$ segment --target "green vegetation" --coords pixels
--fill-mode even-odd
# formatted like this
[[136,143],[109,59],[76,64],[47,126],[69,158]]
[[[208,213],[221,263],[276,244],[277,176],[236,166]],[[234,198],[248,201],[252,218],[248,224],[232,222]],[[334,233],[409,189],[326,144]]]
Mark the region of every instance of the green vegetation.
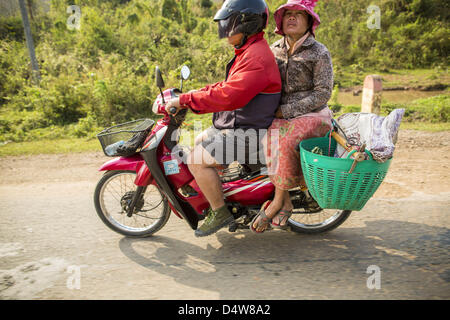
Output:
[[[445,123],[450,122],[450,95],[439,95],[430,98],[420,99],[414,101],[408,104],[392,103],[383,103],[381,106],[380,115],[387,116],[392,110],[402,108],[406,110],[402,121],[412,123],[422,122],[435,124],[438,123]],[[336,94],[336,88],[329,104],[334,113],[335,118],[344,113],[361,112],[361,106],[357,105],[348,105],[344,106],[337,103],[334,97]]]
[[388,104],[382,105],[381,110],[382,114],[387,114],[393,110],[399,108],[405,108],[405,122],[420,122],[443,123],[450,122],[450,95],[441,95],[439,96],[431,97],[431,98],[415,100],[411,105],[393,104]]
[[[447,54],[450,44],[448,40],[450,36],[449,22],[450,8],[449,2],[445,0],[361,0],[352,2],[332,1],[319,1],[317,7],[323,24],[318,35],[318,39],[328,46],[332,54],[334,63],[338,66],[350,66],[355,73],[368,68],[376,68],[379,72],[402,68],[413,69],[428,66],[440,66],[444,68],[448,66]],[[369,30],[367,23],[371,14],[367,13],[367,9],[371,4],[380,7],[380,29],[374,28]]]
[[[49,12],[35,12],[31,23],[42,79],[39,86],[33,84],[20,15],[0,18],[0,142],[44,141],[42,145],[50,147],[52,139],[73,139],[79,143],[89,141],[104,127],[142,117],[158,117],[151,113],[151,105],[158,92],[154,80],[154,69],[157,64],[163,72],[167,87],[179,86],[179,69],[184,63],[191,68],[192,77],[185,85],[186,90],[195,89],[223,79],[225,65],[233,55],[233,50],[224,40],[218,41],[217,26],[211,19],[221,3],[205,0],[52,0]],[[317,30],[317,39],[328,46],[332,54],[337,88],[360,85],[368,72],[382,74],[387,86],[407,85],[412,87],[439,83],[448,84],[448,55],[450,51],[449,2],[444,0],[365,0],[348,2],[336,0],[320,0],[316,9],[323,23]],[[443,96],[405,106],[386,105],[385,110],[396,107],[405,107],[410,110],[406,118],[421,121],[448,122],[448,94]],[[78,5],[81,9],[80,29],[70,30],[67,26],[69,15],[66,10],[69,5]],[[381,29],[369,29],[367,24],[370,14],[366,12],[369,5],[378,5],[381,11]],[[275,24],[272,17],[265,36],[270,44],[280,37],[273,33]],[[268,1],[271,13],[286,0]],[[8,143],[0,147],[0,154],[13,147],[16,143]],[[201,121],[208,123],[211,116],[203,116]]]
[[[102,151],[98,138],[76,138],[68,139],[60,138],[50,139],[46,138],[37,141],[21,142],[12,142],[0,145],[0,157],[5,156],[30,155],[43,154],[70,153],[92,151]],[[207,128],[210,124],[211,115],[196,115],[189,113],[184,125],[182,127],[182,135],[180,140],[181,144],[192,146],[195,137],[194,126],[194,121],[200,121],[203,128]],[[450,130],[450,122],[411,121],[408,115],[411,112],[407,112],[401,124],[401,129],[437,132]],[[336,117],[343,113],[356,112],[360,112],[360,106],[343,106],[339,112],[335,113]],[[419,110],[415,110],[412,114],[421,114],[420,112],[426,111],[425,107],[420,108],[420,105],[416,104]],[[388,109],[382,108],[383,115],[387,114]],[[409,107],[404,105],[395,105],[396,108]],[[449,105],[447,95],[447,106]],[[389,108],[393,108],[392,104]],[[423,117],[426,113],[422,113]]]
[[355,70],[355,66],[348,66],[340,67],[335,65],[335,84],[342,88],[347,88],[357,86],[362,86],[366,75],[371,74],[376,74],[381,76],[383,80],[383,87],[388,88],[399,87],[417,89],[436,86],[448,87],[450,83],[450,76],[447,69],[440,66],[426,69],[377,69],[373,67],[368,67]]
[[448,131],[450,130],[450,124],[449,122],[443,123],[439,123],[417,122],[402,122],[401,126],[400,127],[401,130],[412,130],[427,131],[431,132]]
[[75,138],[71,139],[48,139],[26,142],[18,142],[8,143],[0,146],[0,157],[7,156],[29,155],[46,154],[72,153],[76,152],[99,151],[103,151],[97,139]]

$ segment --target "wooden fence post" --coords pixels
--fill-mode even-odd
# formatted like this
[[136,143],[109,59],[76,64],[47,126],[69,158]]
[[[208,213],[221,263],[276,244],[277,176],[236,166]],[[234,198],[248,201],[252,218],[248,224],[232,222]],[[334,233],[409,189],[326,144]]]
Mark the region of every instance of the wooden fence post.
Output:
[[35,51],[34,44],[31,32],[30,24],[28,18],[28,16],[25,5],[24,0],[19,0],[19,4],[23,23],[25,36],[28,49],[30,57],[32,69],[32,75],[34,80],[36,84],[39,84],[40,79],[40,75],[39,68],[35,54]]

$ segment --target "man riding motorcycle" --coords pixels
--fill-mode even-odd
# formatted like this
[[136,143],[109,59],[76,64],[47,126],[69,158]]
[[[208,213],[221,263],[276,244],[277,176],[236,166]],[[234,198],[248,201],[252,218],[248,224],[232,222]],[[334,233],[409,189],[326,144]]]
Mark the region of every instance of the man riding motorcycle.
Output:
[[198,114],[213,113],[213,126],[202,134],[202,141],[195,146],[188,159],[188,166],[202,192],[211,206],[203,224],[195,232],[195,236],[207,236],[215,232],[233,222],[233,216],[229,211],[224,201],[224,196],[217,167],[242,159],[239,155],[245,154],[246,160],[251,156],[249,143],[255,139],[246,140],[245,136],[254,136],[260,146],[263,135],[258,133],[259,129],[267,129],[273,121],[279,102],[281,89],[281,80],[277,64],[268,44],[264,38],[264,29],[267,25],[269,13],[267,5],[264,0],[226,0],[213,19],[218,23],[219,38],[226,37],[235,50],[235,55],[226,68],[226,79],[193,92],[185,93],[167,103],[166,108],[167,112],[174,107],[178,110],[188,108]]

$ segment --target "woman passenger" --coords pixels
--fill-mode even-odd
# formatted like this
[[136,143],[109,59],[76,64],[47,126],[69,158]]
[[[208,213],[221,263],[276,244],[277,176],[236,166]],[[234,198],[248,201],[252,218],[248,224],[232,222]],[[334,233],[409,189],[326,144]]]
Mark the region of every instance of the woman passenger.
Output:
[[[279,7],[274,14],[277,27],[275,32],[284,37],[274,43],[271,47],[276,59],[282,79],[282,95],[280,105],[276,113],[276,118],[269,127],[267,149],[267,162],[270,178],[275,187],[275,196],[269,205],[265,204],[253,221],[251,227],[252,231],[260,233],[271,227],[283,229],[287,228],[287,221],[292,213],[293,207],[288,190],[297,187],[306,190],[305,184],[301,170],[300,158],[298,146],[301,140],[324,136],[331,128],[332,113],[327,104],[333,90],[333,71],[330,53],[326,47],[315,39],[315,30],[320,23],[319,16],[313,11],[317,0],[290,0],[285,4]],[[277,132],[273,130],[278,130],[278,145],[272,149],[270,138]]]

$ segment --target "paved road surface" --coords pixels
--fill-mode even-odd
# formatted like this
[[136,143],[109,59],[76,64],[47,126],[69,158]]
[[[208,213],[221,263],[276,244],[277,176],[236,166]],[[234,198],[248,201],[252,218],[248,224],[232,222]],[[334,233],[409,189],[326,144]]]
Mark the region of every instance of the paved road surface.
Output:
[[[355,213],[339,228],[327,234],[311,236],[275,230],[259,236],[248,231],[230,233],[225,230],[206,238],[196,238],[187,224],[173,215],[165,227],[154,236],[146,239],[128,239],[107,229],[96,215],[92,198],[95,185],[101,174],[95,170],[107,159],[100,153],[3,158],[0,165],[0,299],[450,299],[450,293],[450,221],[449,132],[436,134],[401,131],[398,146],[391,169],[383,185],[362,211]],[[369,287],[377,284],[374,278],[379,275],[379,289]]]

